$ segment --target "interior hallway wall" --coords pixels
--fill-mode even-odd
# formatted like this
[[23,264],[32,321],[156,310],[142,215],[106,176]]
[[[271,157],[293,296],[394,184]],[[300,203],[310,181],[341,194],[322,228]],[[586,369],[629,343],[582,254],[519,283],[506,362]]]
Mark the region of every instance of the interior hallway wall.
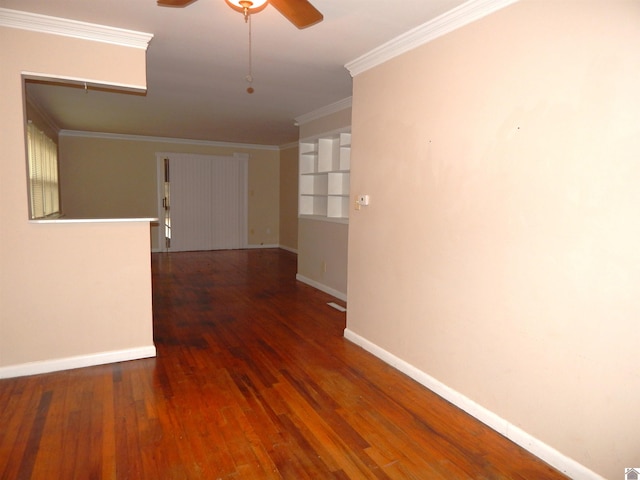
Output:
[[297,251],[298,247],[298,174],[299,170],[298,161],[298,144],[282,148],[280,152],[280,195],[279,204],[280,208],[279,212],[280,220],[280,246],[291,251]]
[[640,214],[640,1],[618,0],[553,1],[523,0],[354,77],[351,191],[370,194],[371,206],[350,213],[347,330],[459,393],[605,478],[623,478],[624,468],[640,464],[640,327]]
[[85,79],[115,85],[146,87],[146,50],[0,26],[0,91],[2,98],[0,121],[0,219],[2,230],[0,237],[0,376],[11,376],[23,365],[40,367],[43,363],[79,357],[98,362],[114,352],[145,355],[156,351],[153,346],[150,261],[148,245],[148,222],[110,224],[104,223],[78,224],[38,223],[29,221],[25,136],[25,116],[22,73],[29,72],[61,78]]

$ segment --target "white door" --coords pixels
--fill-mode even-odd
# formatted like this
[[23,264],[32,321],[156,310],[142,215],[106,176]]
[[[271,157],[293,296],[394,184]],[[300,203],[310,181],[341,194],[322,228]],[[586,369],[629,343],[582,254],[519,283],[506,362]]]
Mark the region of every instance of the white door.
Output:
[[164,228],[160,228],[161,244],[164,249],[171,251],[189,251],[245,248],[247,244],[247,155],[218,156],[166,153],[158,155],[159,202],[161,207]]

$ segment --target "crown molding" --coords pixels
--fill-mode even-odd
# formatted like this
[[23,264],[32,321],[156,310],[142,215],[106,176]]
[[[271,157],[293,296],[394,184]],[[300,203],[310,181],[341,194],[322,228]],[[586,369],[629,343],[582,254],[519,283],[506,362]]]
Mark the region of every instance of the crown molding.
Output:
[[469,1],[420,26],[416,27],[344,65],[353,77],[398,56],[488,15],[517,2],[519,0],[469,0]]
[[292,142],[278,146],[280,150],[285,150],[293,148],[297,148],[299,147],[299,143],[297,140],[296,142]]
[[311,112],[295,117],[295,125],[299,126],[328,115],[352,107],[352,97],[348,97],[341,100],[320,108]]
[[338,136],[344,133],[351,133],[351,126],[343,127],[307,136],[299,139],[298,144],[302,143],[306,143],[313,142],[321,138],[331,137]]
[[121,140],[147,142],[181,144],[216,147],[237,148],[280,151],[280,147],[272,145],[248,144],[216,141],[188,139],[165,137],[151,136],[97,132],[73,130],[64,129],[59,131],[59,136],[74,137],[94,138],[114,140]]
[[138,48],[146,50],[153,34],[117,28],[50,16],[15,10],[0,8],[0,27],[9,27],[82,39],[95,41],[123,46]]

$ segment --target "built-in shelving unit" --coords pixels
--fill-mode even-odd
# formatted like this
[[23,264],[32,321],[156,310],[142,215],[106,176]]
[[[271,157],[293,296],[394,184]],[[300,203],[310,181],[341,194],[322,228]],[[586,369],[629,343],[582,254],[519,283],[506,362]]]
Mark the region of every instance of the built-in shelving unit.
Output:
[[344,222],[348,221],[349,203],[350,167],[351,133],[347,132],[340,132],[300,141],[299,146],[299,216]]

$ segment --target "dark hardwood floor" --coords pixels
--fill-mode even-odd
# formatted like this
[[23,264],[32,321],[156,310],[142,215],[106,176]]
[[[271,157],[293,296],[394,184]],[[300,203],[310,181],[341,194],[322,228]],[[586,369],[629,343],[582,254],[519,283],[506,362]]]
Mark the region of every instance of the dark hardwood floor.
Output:
[[286,251],[272,249],[164,254],[153,254],[154,326],[157,358],[0,381],[0,474],[2,479],[479,479],[559,479],[565,477],[429,391],[343,338],[346,315],[326,305],[335,298],[295,281],[296,256]]

